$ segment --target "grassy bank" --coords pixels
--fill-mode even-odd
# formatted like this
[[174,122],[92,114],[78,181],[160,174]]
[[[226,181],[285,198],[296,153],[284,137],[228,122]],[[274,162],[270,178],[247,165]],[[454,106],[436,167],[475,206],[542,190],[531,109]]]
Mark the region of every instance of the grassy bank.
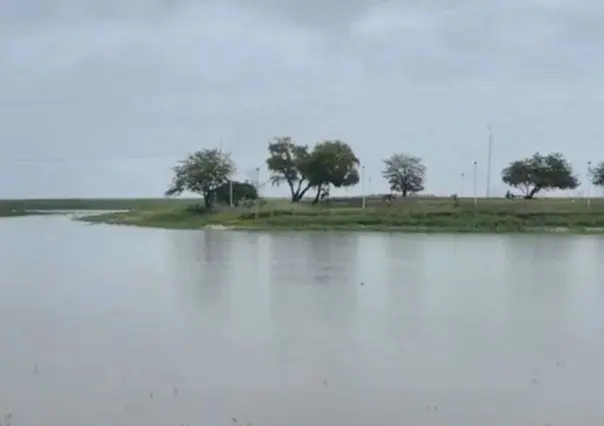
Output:
[[285,200],[272,200],[258,208],[223,209],[212,213],[180,204],[167,204],[144,208],[136,208],[126,212],[95,215],[81,219],[90,222],[181,229],[198,229],[211,226],[223,226],[237,229],[264,230],[362,230],[416,232],[553,232],[604,233],[604,200],[593,199],[589,208],[584,200],[559,199],[521,200],[507,200],[501,199],[479,200],[476,205],[472,199],[462,199],[456,204],[450,199],[428,198],[408,200],[389,205],[377,200],[369,200],[364,210],[361,206],[362,201],[358,199],[334,200],[328,204],[313,206],[308,203],[293,206]]
[[592,198],[588,207],[586,199],[556,198],[529,200],[479,199],[462,198],[456,203],[447,198],[429,197],[416,197],[397,201],[390,205],[382,202],[380,197],[366,197],[366,208],[362,208],[363,200],[359,197],[333,199],[328,203],[314,206],[307,201],[294,205],[283,199],[268,199],[260,207],[236,208],[225,208],[209,213],[198,207],[198,200],[157,198],[135,199],[44,199],[0,200],[0,216],[19,216],[31,214],[33,210],[47,212],[70,210],[126,210],[128,212],[96,214],[81,219],[90,222],[181,229],[197,229],[209,226],[223,226],[241,229],[276,230],[363,230],[421,232],[573,232],[604,233],[604,198]]
[[0,211],[7,211],[14,210],[18,211],[37,210],[47,211],[56,210],[119,210],[142,209],[152,209],[178,207],[185,207],[195,203],[197,200],[182,198],[183,199],[154,198],[59,198],[53,199],[0,199]]
[[19,210],[6,210],[0,209],[0,218],[12,217],[16,217],[27,216],[34,214],[32,213],[27,211]]
[[72,210],[84,211],[89,210],[99,211],[106,210],[153,210],[171,208],[184,208],[193,204],[198,200],[186,199],[148,198],[126,199],[128,198],[102,199],[91,199],[68,198],[58,199],[0,199],[0,217],[12,217],[48,214],[65,211]]
[[45,212],[39,211],[34,211],[19,209],[5,209],[0,206],[0,218],[5,218],[18,217],[38,215],[53,214],[52,211]]

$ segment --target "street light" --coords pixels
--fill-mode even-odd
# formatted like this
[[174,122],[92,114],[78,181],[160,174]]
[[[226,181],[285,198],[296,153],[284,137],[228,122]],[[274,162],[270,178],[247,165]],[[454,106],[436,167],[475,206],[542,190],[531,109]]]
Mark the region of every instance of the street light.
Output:
[[363,164],[362,169],[362,208],[365,209],[366,207],[366,196],[365,191],[366,193],[365,182],[365,167]]
[[476,206],[478,201],[477,194],[477,161],[474,161],[473,164],[473,185],[474,199],[474,203]]
[[229,207],[232,208],[233,208],[234,204],[233,199],[233,180],[231,179],[229,179]]
[[460,197],[463,197],[464,195],[465,177],[465,173],[461,173],[461,180],[460,193]]
[[256,167],[255,171],[256,173],[255,179],[257,195],[256,204],[255,218],[258,219],[260,207],[260,178],[259,180],[260,174],[260,167]]
[[591,198],[590,194],[591,186],[590,176],[591,172],[592,161],[588,161],[587,163],[588,167],[587,172],[587,208],[590,209],[591,207]]
[[493,142],[493,132],[490,124],[487,129],[488,129],[488,144],[487,165],[486,188],[486,198],[490,198],[490,191],[491,169],[492,158]]

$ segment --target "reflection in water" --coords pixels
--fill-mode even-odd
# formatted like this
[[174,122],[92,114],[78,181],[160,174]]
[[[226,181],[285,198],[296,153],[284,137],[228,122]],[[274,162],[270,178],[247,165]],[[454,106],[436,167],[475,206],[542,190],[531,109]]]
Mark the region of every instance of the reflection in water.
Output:
[[303,320],[322,322],[326,325],[335,322],[349,322],[355,309],[357,288],[359,284],[356,277],[355,261],[351,261],[356,255],[356,238],[345,234],[317,233],[308,233],[302,240],[295,234],[277,234],[271,240],[271,275],[270,279],[271,299],[271,309],[274,321],[279,324],[284,321],[301,322],[294,315],[303,315]]
[[[370,280],[371,289],[376,288],[376,292],[381,291],[382,308],[385,315],[376,317],[386,319],[387,323],[379,325],[388,331],[386,338],[399,338],[408,339],[412,334],[416,336],[423,322],[422,315],[422,281],[424,277],[423,271],[425,267],[424,250],[425,237],[417,235],[413,238],[401,239],[395,233],[384,237],[377,235],[366,235],[366,239],[372,239],[373,250],[370,250],[374,257],[379,257],[381,264],[376,260],[376,265],[366,264],[367,275],[371,275],[372,268],[377,272],[375,279],[381,277],[383,285],[373,286],[374,280]],[[373,312],[380,312],[377,308]]]
[[346,357],[346,353],[352,350],[350,336],[350,328],[354,327],[357,292],[360,285],[357,279],[354,258],[356,254],[356,237],[348,234],[317,233],[302,235],[295,233],[283,233],[274,235],[270,241],[270,255],[271,272],[269,277],[270,287],[270,311],[279,344],[276,348],[276,355],[280,362],[290,364],[304,360],[308,367],[304,374],[314,377],[317,383],[323,380],[329,370],[346,367],[341,361]]
[[[230,299],[230,290],[236,269],[233,264],[232,248],[234,244],[231,238],[225,238],[225,234],[220,232],[175,232],[173,236],[173,279],[176,290],[180,295],[182,302],[188,306],[187,312],[191,315],[198,317],[201,323],[212,327],[228,322],[231,304]],[[221,265],[218,267],[208,267],[208,265]]]
[[366,425],[371,424],[473,425],[560,424],[600,425],[604,417],[597,374],[604,349],[604,246],[597,237],[548,236],[390,235],[386,234],[310,233],[175,232],[119,227],[88,226],[60,218],[34,217],[0,222],[0,344],[0,412],[11,410],[16,425],[77,424],[97,425],[234,424],[231,418],[266,426],[322,424]]
[[[510,319],[534,333],[525,335],[531,340],[520,343],[527,344],[543,339],[538,335],[546,331],[553,333],[552,339],[557,341],[560,333],[564,333],[565,323],[571,314],[570,310],[574,309],[570,303],[584,272],[583,265],[589,239],[579,238],[563,238],[563,236],[552,235],[550,236],[519,236],[514,240],[510,240],[506,248],[505,265],[509,302],[514,316]],[[552,311],[559,314],[552,316]]]

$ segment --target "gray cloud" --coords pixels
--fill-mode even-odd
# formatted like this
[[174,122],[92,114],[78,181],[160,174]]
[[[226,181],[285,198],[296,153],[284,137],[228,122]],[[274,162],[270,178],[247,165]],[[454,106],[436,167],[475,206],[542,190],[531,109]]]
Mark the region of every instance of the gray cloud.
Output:
[[284,133],[308,144],[327,137],[348,139],[365,163],[375,190],[385,189],[379,175],[381,158],[394,151],[408,151],[424,157],[429,168],[429,190],[442,193],[458,191],[460,172],[470,173],[472,159],[480,159],[480,182],[484,181],[486,123],[493,123],[496,132],[495,171],[511,159],[538,150],[562,150],[582,168],[586,160],[604,158],[598,114],[604,99],[603,72],[604,3],[586,0],[426,1],[349,1],[271,1],[116,0],[101,2],[31,0],[4,0],[0,8],[0,196],[111,195],[155,195],[161,193],[170,177],[170,166],[189,150],[217,145],[221,139],[240,165],[242,177],[264,160],[267,139]]

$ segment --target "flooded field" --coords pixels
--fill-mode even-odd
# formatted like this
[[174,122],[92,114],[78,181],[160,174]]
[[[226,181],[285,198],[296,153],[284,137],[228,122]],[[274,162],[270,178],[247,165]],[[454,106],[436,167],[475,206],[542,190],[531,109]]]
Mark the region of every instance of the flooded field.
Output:
[[359,233],[252,233],[221,231],[173,231],[82,224],[63,216],[36,216],[0,220],[0,415],[13,426],[76,425],[255,425],[259,426],[370,425],[589,425],[600,426],[604,420],[600,390],[600,367],[604,349],[604,238],[554,235],[414,235]]

